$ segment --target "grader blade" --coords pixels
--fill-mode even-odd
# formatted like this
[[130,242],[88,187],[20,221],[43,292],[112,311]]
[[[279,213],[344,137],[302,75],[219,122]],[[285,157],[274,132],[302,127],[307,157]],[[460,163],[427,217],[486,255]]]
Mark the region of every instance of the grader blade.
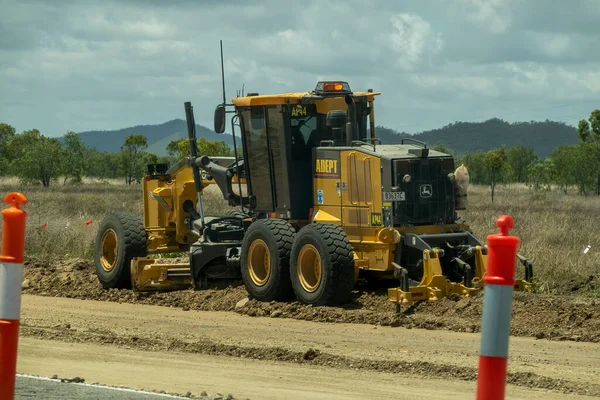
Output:
[[192,279],[189,264],[176,264],[160,263],[159,260],[148,257],[143,257],[139,258],[134,258],[131,263],[131,274],[132,290],[139,292],[162,291],[172,291],[190,288],[192,285]]
[[[396,304],[396,312],[400,314],[401,306],[409,307],[418,301],[427,300],[434,301],[455,294],[466,297],[471,297],[483,290],[486,271],[487,253],[487,246],[475,246],[475,270],[473,275],[469,264],[462,265],[466,274],[463,282],[452,282],[443,275],[440,260],[440,255],[437,248],[423,250],[423,276],[421,282],[415,286],[409,286],[406,270],[396,264],[393,266],[401,271],[398,275],[400,279],[400,287],[388,289],[388,297],[390,301]],[[518,291],[531,291],[533,287],[533,269],[532,262],[521,255],[517,256],[525,268],[525,279],[515,280],[514,289]],[[454,260],[460,264],[464,264],[463,260]]]
[[[430,250],[426,248],[423,252],[423,276],[421,282],[416,286],[409,286],[406,282],[401,284],[401,288],[392,288],[388,289],[388,299],[396,304],[396,310],[398,313],[402,304],[408,307],[413,305],[415,301],[430,300],[437,300],[455,294],[461,295],[467,297],[474,295],[479,289],[478,287],[468,287],[463,283],[454,283],[449,280],[443,275],[440,260],[440,255],[437,247]],[[479,282],[479,277],[475,276],[470,280],[476,284]],[[478,249],[478,256],[477,261],[481,260],[481,249]],[[483,267],[477,265],[476,271],[481,271]],[[405,273],[401,273],[402,279],[407,279]]]

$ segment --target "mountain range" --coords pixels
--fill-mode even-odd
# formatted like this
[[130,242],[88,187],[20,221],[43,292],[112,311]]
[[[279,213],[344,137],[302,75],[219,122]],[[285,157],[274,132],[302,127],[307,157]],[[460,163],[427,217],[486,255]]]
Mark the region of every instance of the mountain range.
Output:
[[532,147],[539,158],[547,158],[557,146],[574,144],[578,142],[578,134],[576,128],[565,123],[547,120],[543,121],[517,122],[508,122],[498,118],[494,118],[481,122],[456,122],[437,129],[421,132],[413,135],[381,127],[376,128],[376,135],[385,143],[399,143],[403,137],[410,137],[424,142],[431,146],[442,144],[458,154],[463,154],[469,152],[486,151],[498,148],[503,145],[507,148],[519,146]]
[[[568,145],[576,143],[578,139],[576,128],[561,122],[550,121],[508,122],[498,118],[493,118],[483,122],[456,122],[437,129],[411,134],[380,126],[376,128],[376,134],[384,144],[398,144],[404,138],[408,137],[425,142],[430,146],[441,144],[459,154],[470,152],[490,150],[504,145],[508,148],[516,146],[532,147],[539,158],[546,158],[558,145]],[[186,120],[175,119],[158,125],[142,125],[111,131],[88,131],[79,133],[85,144],[100,151],[118,152],[126,137],[132,134],[142,134],[148,139],[148,151],[160,155],[166,155],[166,147],[170,141],[187,138],[187,129]],[[196,137],[209,140],[223,141],[231,147],[233,146],[232,134],[218,134],[204,126],[196,125]]]
[[[166,147],[171,141],[187,138],[187,124],[185,120],[181,119],[174,119],[158,125],[141,125],[110,131],[91,131],[79,132],[80,137],[87,147],[94,148],[99,151],[112,152],[119,152],[127,136],[134,134],[139,134],[143,135],[147,138],[148,146],[147,151],[161,156],[167,154]],[[233,148],[232,134],[217,134],[212,130],[204,126],[196,124],[196,135],[198,139],[203,137],[210,141],[223,141]]]

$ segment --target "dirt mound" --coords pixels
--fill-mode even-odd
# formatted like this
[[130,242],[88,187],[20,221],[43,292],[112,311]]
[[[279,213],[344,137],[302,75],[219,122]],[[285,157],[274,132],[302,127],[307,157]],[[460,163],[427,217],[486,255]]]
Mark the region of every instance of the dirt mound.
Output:
[[[24,293],[45,296],[146,304],[181,308],[185,310],[220,311],[233,311],[250,316],[265,316],[334,323],[354,323],[429,329],[445,329],[461,332],[479,332],[483,302],[483,295],[470,298],[443,299],[435,302],[421,302],[401,315],[395,315],[393,304],[387,300],[385,289],[363,289],[354,293],[351,301],[341,307],[313,307],[296,302],[266,303],[250,300],[236,308],[236,303],[248,297],[242,282],[220,282],[203,291],[186,290],[164,293],[135,293],[129,290],[106,290],[101,287],[94,272],[93,264],[83,261],[52,264],[28,260],[24,270]],[[574,297],[560,297],[523,293],[515,293],[511,333],[516,336],[529,336],[546,339],[600,342],[600,305],[598,301]]]
[[[477,372],[476,368],[416,360],[376,360],[336,355],[310,348],[303,353],[279,347],[249,347],[213,342],[209,340],[187,341],[160,336],[152,338],[116,334],[110,331],[75,331],[65,326],[45,327],[35,327],[25,324],[21,327],[23,336],[71,342],[79,342],[109,344],[127,348],[132,348],[157,352],[165,351],[236,357],[241,358],[315,365],[340,369],[364,370],[393,373],[431,376],[468,381],[477,380]],[[600,396],[600,385],[568,381],[558,378],[543,376],[530,372],[508,372],[507,383],[517,386],[544,389],[571,394]]]

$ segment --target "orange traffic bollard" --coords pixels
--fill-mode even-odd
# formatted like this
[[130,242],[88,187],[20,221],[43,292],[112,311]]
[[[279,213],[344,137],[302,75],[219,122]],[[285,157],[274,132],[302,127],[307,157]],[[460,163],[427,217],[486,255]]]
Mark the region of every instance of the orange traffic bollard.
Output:
[[508,235],[508,231],[513,227],[513,218],[507,215],[502,215],[497,220],[496,224],[500,229],[500,234],[488,235],[488,263],[486,275],[484,279],[485,283],[478,379],[477,384],[477,400],[497,400],[504,399],[506,380],[508,351],[516,262],[516,253],[520,240],[516,237]]
[[0,360],[0,400],[14,399],[15,390],[16,370],[22,286],[25,236],[25,224],[27,213],[18,207],[27,203],[26,197],[22,194],[13,192],[8,194],[3,200],[11,207],[2,211],[3,222],[2,227],[2,241],[0,253]]

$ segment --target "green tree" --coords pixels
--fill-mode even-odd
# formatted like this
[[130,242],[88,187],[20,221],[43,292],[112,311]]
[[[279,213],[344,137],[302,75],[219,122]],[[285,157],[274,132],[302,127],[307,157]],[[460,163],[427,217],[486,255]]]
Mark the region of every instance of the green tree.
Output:
[[535,163],[537,159],[533,147],[517,146],[509,149],[507,153],[507,164],[509,168],[509,178],[513,181],[520,183],[525,182],[527,173],[529,169],[529,167]]
[[484,161],[484,166],[489,178],[489,182],[491,189],[491,195],[492,203],[494,200],[495,188],[497,184],[502,181],[503,171],[507,157],[506,156],[505,147],[503,146],[500,148],[488,151],[485,156]]
[[86,149],[85,154],[85,175],[91,177],[102,179],[115,179],[119,177],[119,172],[121,161],[121,153],[101,152],[95,149]]
[[580,141],[585,142],[591,142],[600,140],[600,109],[592,111],[588,120],[580,120],[578,126],[578,134]]
[[11,142],[11,151],[14,151],[15,156],[11,163],[11,168],[14,174],[24,183],[41,182],[44,187],[49,187],[52,180],[57,179],[62,170],[63,162],[62,160],[64,155],[62,145],[58,139],[45,137],[36,129],[20,133]]
[[167,151],[170,157],[179,157],[180,155],[180,148],[179,144],[183,139],[181,140],[174,140],[169,143],[166,148]]
[[197,140],[197,146],[199,155],[205,155],[218,157],[219,156],[229,157],[233,155],[232,149],[223,141],[209,141],[204,138],[200,138],[200,140]]
[[[470,181],[473,184],[488,184],[489,182],[486,169],[485,168],[485,161],[486,153],[482,152],[476,152],[474,153],[468,153],[463,156],[460,162],[466,166],[469,171]],[[460,165],[458,162],[455,164]]]
[[[578,135],[581,143],[591,143],[600,142],[600,110],[596,109],[590,113],[590,116],[588,120],[580,120],[578,126]],[[596,194],[600,196],[600,164],[597,158],[592,159],[595,167],[596,187]],[[585,147],[585,151],[593,153],[595,152],[595,145],[590,147]]]
[[[210,141],[205,138],[200,138],[196,143],[197,151],[200,156],[205,155],[219,157],[230,157],[234,155],[233,150],[223,141]],[[178,141],[171,141],[167,147],[168,154],[175,156],[179,159],[189,156],[189,139],[185,138]]]
[[547,191],[551,189],[551,185],[555,176],[555,167],[552,159],[549,158],[544,160],[537,160],[527,167],[527,185],[537,191]]
[[10,153],[8,150],[9,143],[14,137],[16,132],[15,128],[8,124],[4,123],[0,123],[0,176],[6,175],[9,173]]
[[80,183],[85,170],[84,153],[86,147],[78,133],[69,131],[63,136],[63,142],[65,155],[64,160],[64,168],[63,168],[65,176],[64,180],[65,182],[70,178],[72,183]]
[[555,148],[551,155],[551,159],[555,167],[556,171],[554,178],[554,181],[567,195],[569,186],[574,184],[578,181],[577,166],[577,159],[579,155],[575,146],[566,146],[562,145]]
[[142,154],[147,147],[147,138],[143,135],[131,135],[126,138],[123,146],[121,148],[121,167],[126,179],[126,183],[130,185],[134,179],[140,180],[144,173],[142,162]]
[[27,150],[31,148],[39,138],[41,135],[40,131],[36,129],[31,129],[33,130],[24,131],[16,135],[6,143],[7,147],[6,151],[9,164],[9,174],[19,177],[21,176],[20,170],[21,168],[20,163],[24,157]]
[[456,152],[451,149],[447,148],[444,144],[439,144],[432,147],[433,150],[437,151],[454,156],[456,155]]

